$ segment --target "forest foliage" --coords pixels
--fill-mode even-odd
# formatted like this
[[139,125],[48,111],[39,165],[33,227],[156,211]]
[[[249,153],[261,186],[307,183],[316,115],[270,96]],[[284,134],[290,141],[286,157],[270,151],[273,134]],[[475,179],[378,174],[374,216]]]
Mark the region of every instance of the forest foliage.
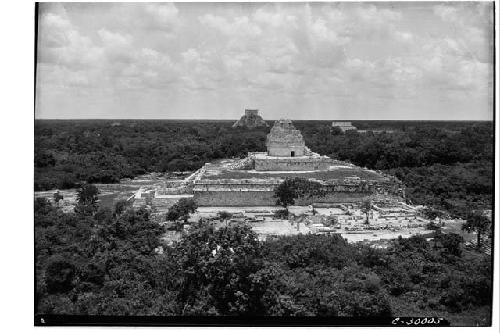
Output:
[[[82,183],[115,183],[126,177],[133,177],[149,172],[188,171],[197,169],[207,162],[220,158],[244,157],[248,152],[265,150],[266,129],[232,129],[230,121],[196,121],[122,120],[118,121],[94,120],[69,121],[37,120],[35,124],[35,190],[61,189],[77,187]],[[295,121],[294,125],[301,130],[307,145],[315,152],[395,175],[406,184],[408,200],[415,204],[428,204],[464,217],[466,208],[472,205],[484,209],[491,209],[493,186],[493,122],[432,122],[392,121],[352,122],[360,129],[388,129],[383,133],[334,132],[327,121]]]
[[[115,183],[125,177],[134,177],[144,173],[194,170],[213,159],[244,156],[251,151],[265,151],[266,130],[232,129],[229,121],[37,121],[35,125],[35,190],[78,188],[78,203],[73,213],[64,213],[57,206],[42,198],[35,199],[36,314],[130,315],[249,315],[296,316],[401,316],[430,315],[466,317],[490,306],[492,291],[491,256],[464,248],[463,238],[455,234],[437,234],[431,242],[420,236],[394,240],[387,249],[375,249],[364,245],[348,243],[339,236],[305,235],[281,237],[271,241],[259,242],[256,235],[248,226],[238,225],[216,229],[208,224],[195,225],[176,243],[167,246],[162,239],[166,228],[150,219],[148,209],[132,209],[126,202],[117,202],[115,209],[99,207],[95,187],[84,185],[94,183]],[[359,128],[389,129],[384,133],[341,133],[331,130],[329,122],[297,121],[294,125],[302,131],[307,145],[315,152],[395,175],[405,183],[408,200],[415,204],[427,204],[463,217],[474,208],[491,209],[493,186],[493,130],[491,122],[353,122]],[[187,205],[181,205],[167,220],[186,216],[192,209]],[[465,228],[481,227],[484,223],[479,220]]]
[[100,208],[93,214],[86,214],[84,210],[66,214],[46,199],[38,198],[35,202],[36,314],[123,315],[250,315],[283,316],[411,316],[418,314],[444,317],[490,306],[492,289],[490,256],[465,249],[461,237],[455,234],[440,234],[431,242],[420,236],[394,240],[387,249],[374,249],[364,245],[349,243],[338,235],[297,235],[261,242],[248,225],[239,225],[217,228],[205,223],[196,224],[177,242],[169,246],[162,241],[164,228],[151,220],[147,209],[118,209]]

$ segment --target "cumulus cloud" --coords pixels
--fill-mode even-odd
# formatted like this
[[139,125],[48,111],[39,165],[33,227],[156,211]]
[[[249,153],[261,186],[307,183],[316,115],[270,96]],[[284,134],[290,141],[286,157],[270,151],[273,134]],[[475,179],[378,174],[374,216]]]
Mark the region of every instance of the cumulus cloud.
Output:
[[101,38],[104,44],[108,47],[114,48],[115,47],[121,48],[122,47],[126,47],[131,45],[131,37],[128,35],[123,35],[119,33],[109,31],[105,29],[100,29],[99,31],[98,29],[98,34]]
[[[467,104],[455,105],[456,92],[466,92],[472,104],[488,105],[492,87],[492,4],[439,4],[431,3],[419,6],[392,4],[346,3],[216,4],[147,3],[67,4],[42,4],[39,25],[38,71],[39,89],[47,88],[58,102],[65,100],[71,105],[72,94],[93,96],[94,107],[104,95],[109,96],[102,104],[102,110],[108,110],[113,101],[124,101],[133,92],[139,96],[134,103],[143,103],[145,109],[154,107],[149,101],[165,101],[179,110],[190,104],[196,114],[194,99],[198,106],[223,100],[234,109],[229,117],[236,117],[245,103],[289,110],[299,117],[301,108],[308,105],[321,114],[327,115],[332,106],[361,115],[367,107],[374,112],[395,112],[396,105],[387,107],[380,101],[394,100],[391,105],[414,102],[419,105],[426,101],[429,110],[439,108],[443,103],[464,109]],[[44,100],[42,109],[50,110],[51,101]],[[404,104],[406,108],[417,110],[415,106]]]
[[109,28],[126,30],[130,33],[139,32],[143,31],[149,34],[159,34],[164,37],[171,37],[178,29],[180,25],[179,15],[179,11],[174,3],[118,3],[113,5],[117,8],[113,11],[116,16],[116,10],[120,13],[118,18],[112,17],[110,19],[113,23]]
[[458,9],[455,7],[444,5],[436,5],[434,8],[434,13],[438,16],[445,21],[450,22],[456,22],[458,19]]
[[133,54],[135,51],[135,47],[133,44],[133,39],[130,35],[112,31],[103,28],[97,31],[97,33],[101,40],[102,49],[106,56],[106,59],[102,60],[112,63],[114,66],[118,63],[129,63],[134,59]]
[[238,36],[245,38],[254,38],[259,36],[263,33],[259,26],[251,22],[247,16],[243,16],[232,19],[227,19],[223,17],[217,16],[210,14],[206,14],[199,18],[200,22],[208,27],[213,28],[225,35]]
[[83,69],[93,64],[101,55],[101,51],[92,41],[89,37],[81,34],[65,15],[65,11],[59,11],[59,13],[47,13],[41,16],[39,47],[40,51],[38,60],[42,63],[56,64],[70,68]]
[[448,4],[434,6],[433,9],[434,14],[447,24],[452,27],[452,33],[451,37],[455,40],[459,47],[464,57],[471,57],[480,62],[492,62],[493,38],[493,28],[492,24],[493,20],[491,3],[480,2],[474,3],[464,3],[452,5]]
[[132,54],[133,58],[126,66],[122,67],[119,77],[118,84],[119,87],[131,89],[138,89],[146,87],[149,89],[164,89],[177,80],[179,73],[168,55],[163,54],[153,49],[148,48],[144,48]]
[[171,30],[175,29],[178,22],[178,10],[173,3],[160,4],[162,3],[150,3],[145,5],[145,12],[150,16],[151,20],[145,20],[150,23],[149,27],[153,27],[159,29],[164,29]]

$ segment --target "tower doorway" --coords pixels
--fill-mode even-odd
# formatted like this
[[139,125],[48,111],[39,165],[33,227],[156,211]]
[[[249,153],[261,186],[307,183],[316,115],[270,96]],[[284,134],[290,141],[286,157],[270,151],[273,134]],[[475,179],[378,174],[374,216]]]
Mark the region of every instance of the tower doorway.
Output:
[[295,157],[295,152],[293,151],[291,151],[291,157]]

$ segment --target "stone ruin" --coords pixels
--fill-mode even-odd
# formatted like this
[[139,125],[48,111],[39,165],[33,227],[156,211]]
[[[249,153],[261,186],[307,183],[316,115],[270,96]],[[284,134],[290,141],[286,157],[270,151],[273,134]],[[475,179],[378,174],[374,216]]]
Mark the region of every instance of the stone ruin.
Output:
[[353,126],[351,122],[343,121],[334,121],[331,126],[334,128],[338,128],[343,132],[345,132],[351,130],[357,131],[357,128]]
[[240,118],[241,119],[237,121],[233,124],[232,128],[250,128],[269,127],[269,126],[258,113],[258,109],[245,109],[245,115]]
[[290,120],[286,119],[279,119],[274,125],[267,136],[266,144],[267,152],[263,152],[249,153],[249,157],[253,157],[255,170],[260,171],[302,171],[325,170],[332,165],[339,163],[326,156],[322,156],[311,151],[305,144],[304,139],[300,131],[296,129]]
[[[404,188],[400,182],[385,175],[316,153],[307,148],[302,134],[294,126],[290,120],[281,119],[275,123],[267,137],[267,152],[249,152],[247,157],[242,159],[226,159],[208,163],[182,181],[166,182],[161,188],[151,189],[142,195],[140,190],[136,195],[136,199],[147,199],[153,196],[153,203],[164,201],[164,206],[182,197],[192,197],[199,206],[273,206],[277,203],[274,194],[275,188],[287,178],[299,177],[318,181],[322,186],[322,195],[317,197],[300,198],[295,201],[299,205],[309,205],[315,203],[353,203],[369,200],[374,202],[387,201],[396,202],[404,199]],[[245,117],[258,117],[257,110],[247,110]]]
[[303,156],[305,152],[305,142],[300,131],[296,129],[290,120],[281,119],[275,123],[267,137],[266,145],[267,147],[268,156],[289,157],[294,157]]

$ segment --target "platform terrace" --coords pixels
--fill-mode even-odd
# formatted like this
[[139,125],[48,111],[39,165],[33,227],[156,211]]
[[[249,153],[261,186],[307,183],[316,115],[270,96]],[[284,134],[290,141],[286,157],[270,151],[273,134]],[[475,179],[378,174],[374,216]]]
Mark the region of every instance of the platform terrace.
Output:
[[271,171],[245,170],[231,169],[230,166],[238,160],[226,160],[228,159],[214,162],[206,166],[206,170],[201,179],[213,180],[220,179],[278,179],[293,178],[297,177],[301,178],[314,179],[322,181],[342,181],[347,178],[353,177],[357,177],[361,180],[382,182],[391,180],[390,176],[384,175],[375,171],[348,164],[340,165],[332,165],[326,170],[289,171]]

